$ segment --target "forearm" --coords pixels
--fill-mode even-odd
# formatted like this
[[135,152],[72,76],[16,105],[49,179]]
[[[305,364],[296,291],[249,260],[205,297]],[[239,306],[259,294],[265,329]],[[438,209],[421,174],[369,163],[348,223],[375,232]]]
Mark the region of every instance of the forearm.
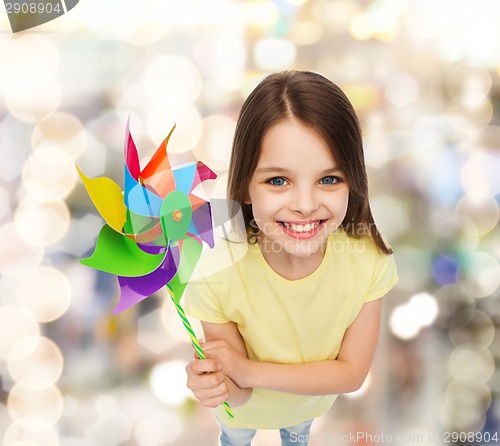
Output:
[[349,326],[344,335],[341,347],[336,360],[321,361],[302,364],[281,364],[262,362],[248,361],[241,375],[244,379],[243,383],[236,381],[241,387],[262,388],[304,395],[320,395],[346,393],[356,390],[362,385],[370,368],[377,343],[379,331],[382,302],[381,298],[365,304],[353,323]]
[[[357,390],[363,383],[370,368],[377,343],[379,330],[382,299],[381,298],[365,304],[353,323],[349,327],[344,334],[341,346],[336,359],[299,364],[285,364],[253,361],[247,358],[246,352],[237,350],[221,338],[205,344],[204,348],[222,362],[224,372],[242,389],[251,388],[260,388],[304,395],[323,395],[345,393]],[[217,339],[215,335],[211,339]]]
[[358,389],[362,385],[367,373],[346,362],[338,360],[328,360],[302,364],[284,364],[250,361],[247,376],[244,385],[251,388],[259,388],[305,395],[321,395],[347,393]]
[[233,407],[238,407],[246,403],[250,398],[252,394],[253,388],[241,388],[236,385],[229,377],[226,377],[226,384],[229,390],[230,396],[228,400],[229,404]]

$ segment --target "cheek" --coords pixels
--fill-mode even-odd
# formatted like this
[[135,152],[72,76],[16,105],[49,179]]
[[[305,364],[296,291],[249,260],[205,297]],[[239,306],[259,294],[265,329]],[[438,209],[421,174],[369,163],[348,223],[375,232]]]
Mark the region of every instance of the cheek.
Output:
[[340,196],[339,196],[334,208],[334,214],[336,214],[338,218],[339,218],[343,219],[347,212],[349,200],[349,195],[348,191],[346,191]]
[[255,201],[252,207],[253,216],[257,224],[261,224],[270,219],[271,218],[269,213],[265,206],[259,205],[255,206]]
[[346,213],[348,208],[349,198],[349,194],[348,190],[345,194],[344,201],[344,212]]
[[259,205],[256,205],[256,202],[253,202],[252,209],[253,213],[253,217],[255,221],[254,225],[258,227],[259,230],[266,234],[270,233],[270,232],[275,230],[274,226],[274,222],[275,210],[270,207],[268,203],[259,201]]

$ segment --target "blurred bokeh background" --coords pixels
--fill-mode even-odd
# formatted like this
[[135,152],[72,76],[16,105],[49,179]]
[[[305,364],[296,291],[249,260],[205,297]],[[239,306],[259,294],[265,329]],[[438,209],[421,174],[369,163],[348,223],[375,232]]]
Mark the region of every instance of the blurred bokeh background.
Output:
[[[385,300],[382,335],[376,359],[365,385],[353,394],[341,396],[329,412],[315,422],[310,445],[390,444],[399,445],[442,444],[456,439],[445,432],[476,433],[459,439],[471,444],[492,444],[500,441],[500,372],[500,231],[498,227],[500,184],[500,3],[495,0],[181,0],[82,0],[72,11],[50,23],[12,35],[3,4],[0,8],[0,442],[6,446],[101,446],[218,445],[218,427],[210,410],[199,406],[185,387],[185,364],[193,355],[188,339],[164,292],[117,316],[110,315],[119,295],[115,279],[80,265],[78,259],[90,252],[102,223],[78,178],[75,163],[90,177],[107,176],[122,184],[124,126],[128,117],[142,159],[148,159],[175,122],[178,126],[168,147],[180,160],[195,155],[220,174],[211,195],[223,198],[231,140],[240,106],[257,82],[269,72],[292,68],[318,71],[342,86],[358,111],[364,134],[372,204],[377,223],[394,248],[401,281]],[[263,431],[256,436],[256,446],[278,445],[278,433]]]

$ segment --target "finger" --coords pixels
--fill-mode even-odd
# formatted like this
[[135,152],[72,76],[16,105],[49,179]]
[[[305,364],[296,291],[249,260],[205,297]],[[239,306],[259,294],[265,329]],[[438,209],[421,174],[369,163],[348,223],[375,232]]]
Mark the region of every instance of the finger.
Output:
[[[201,359],[197,351],[197,349],[193,343],[191,343],[191,347],[193,348],[194,352],[194,357],[197,359]],[[202,347],[206,344],[204,342],[200,341],[199,341],[199,346],[200,346],[202,351],[204,352],[204,348]]]
[[229,399],[230,394],[227,385],[223,382],[218,386],[213,388],[205,389],[199,389],[193,392],[196,398],[204,405],[210,407],[217,407],[225,401]]
[[218,372],[218,371],[222,370],[222,363],[217,359],[211,359],[199,360],[196,359],[190,362],[191,370],[195,373],[199,374],[208,373]]
[[202,375],[208,373],[212,373],[218,371],[218,365],[213,363],[214,360],[212,358],[211,362],[206,363],[205,364],[206,360],[194,359],[187,363],[185,369],[188,376],[195,376]]
[[205,343],[201,343],[202,348],[204,351],[216,348],[227,346],[227,342],[224,340],[213,340],[215,341],[210,341]]
[[229,399],[230,395],[229,391],[227,391],[222,394],[216,397],[208,399],[200,400],[201,403],[206,407],[215,408],[219,406]]
[[222,372],[212,373],[204,374],[200,375],[188,376],[187,385],[193,392],[201,391],[209,389],[215,389],[219,387],[224,383],[225,379],[225,374]]
[[192,389],[193,392],[198,398],[203,399],[216,397],[228,391],[227,385],[224,380],[216,385],[207,387],[206,388],[198,386],[194,389]]

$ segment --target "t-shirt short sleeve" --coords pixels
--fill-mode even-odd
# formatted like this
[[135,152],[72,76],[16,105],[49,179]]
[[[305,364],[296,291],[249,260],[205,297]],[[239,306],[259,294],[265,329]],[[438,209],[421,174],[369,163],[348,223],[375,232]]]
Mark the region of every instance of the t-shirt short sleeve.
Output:
[[207,322],[218,323],[224,323],[229,322],[223,311],[219,298],[220,294],[212,287],[208,284],[206,279],[201,279],[196,281],[190,282],[186,289],[184,296],[184,308],[188,315],[196,319]]
[[394,255],[388,255],[380,253],[376,254],[372,278],[365,303],[366,302],[372,301],[382,297],[390,291],[395,285],[399,281],[395,262]]

